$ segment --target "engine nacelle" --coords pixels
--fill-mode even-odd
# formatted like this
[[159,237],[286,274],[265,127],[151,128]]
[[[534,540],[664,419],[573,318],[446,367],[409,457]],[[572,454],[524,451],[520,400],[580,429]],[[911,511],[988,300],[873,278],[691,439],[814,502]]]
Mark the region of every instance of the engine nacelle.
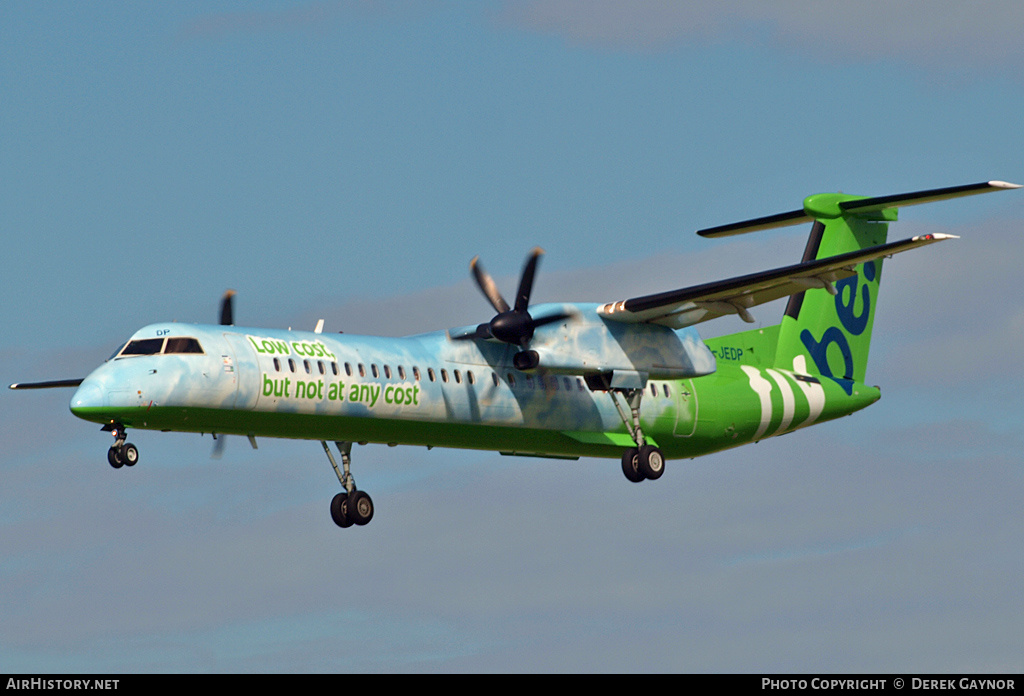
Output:
[[638,373],[652,379],[684,379],[710,374],[716,370],[715,357],[692,328],[677,330],[656,324],[638,323],[629,324],[607,320],[597,314],[597,304],[539,305],[534,312],[535,316],[543,316],[548,313],[563,312],[571,315],[563,321],[540,327],[527,348],[513,355],[514,366],[520,370],[542,370],[555,374],[586,375],[620,373]]

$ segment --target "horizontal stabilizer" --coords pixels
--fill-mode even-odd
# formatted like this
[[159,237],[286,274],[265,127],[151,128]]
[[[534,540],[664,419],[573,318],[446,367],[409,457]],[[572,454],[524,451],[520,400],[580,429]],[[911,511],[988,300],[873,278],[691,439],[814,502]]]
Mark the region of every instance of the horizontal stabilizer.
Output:
[[736,314],[749,323],[754,321],[748,310],[752,307],[810,289],[821,288],[835,294],[834,282],[853,276],[857,265],[897,253],[954,237],[946,234],[929,234],[895,242],[884,244],[781,268],[603,305],[598,310],[598,314],[610,320],[626,323],[655,323],[678,329],[729,314]]
[[838,194],[818,194],[805,198],[803,209],[700,230],[696,234],[705,237],[721,237],[793,225],[820,219],[833,219],[838,217],[853,216],[883,220],[894,220],[894,215],[884,215],[884,211],[901,207],[1002,190],[1021,188],[1020,185],[999,181],[990,181],[981,183],[877,197],[867,197]]
[[991,181],[975,184],[942,188],[888,196],[866,198],[861,200],[845,201],[838,204],[844,213],[859,214],[890,208],[914,205],[1002,190],[1021,188],[1021,185],[998,181]]
[[734,223],[698,230],[697,234],[704,237],[716,238],[794,225],[813,221],[812,217],[802,209],[784,213],[762,217],[740,222]]

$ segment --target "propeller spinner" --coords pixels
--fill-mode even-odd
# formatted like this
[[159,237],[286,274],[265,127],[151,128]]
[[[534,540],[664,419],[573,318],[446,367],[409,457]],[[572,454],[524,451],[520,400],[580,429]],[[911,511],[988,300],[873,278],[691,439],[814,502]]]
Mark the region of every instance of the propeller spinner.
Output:
[[[522,347],[524,354],[538,327],[564,320],[569,314],[562,312],[538,318],[534,318],[528,311],[529,302],[537,266],[544,251],[536,246],[531,252],[523,268],[514,306],[510,307],[501,295],[495,282],[479,262],[479,257],[474,257],[470,264],[473,276],[479,287],[497,313],[489,322],[478,325],[476,332],[458,337],[460,339],[492,339]],[[529,357],[523,355],[524,366],[531,367]]]

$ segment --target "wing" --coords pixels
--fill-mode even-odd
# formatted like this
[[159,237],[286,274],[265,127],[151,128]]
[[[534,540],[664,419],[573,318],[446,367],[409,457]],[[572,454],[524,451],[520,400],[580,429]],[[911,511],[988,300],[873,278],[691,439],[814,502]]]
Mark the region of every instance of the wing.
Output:
[[29,383],[18,383],[10,384],[9,388],[13,390],[35,389],[56,388],[67,388],[80,386],[83,381],[83,377],[78,379],[59,380]]
[[626,323],[655,323],[674,328],[681,328],[731,314],[736,314],[749,323],[754,321],[748,310],[752,307],[810,289],[823,288],[835,295],[834,282],[855,275],[855,267],[860,264],[911,249],[956,237],[943,234],[930,234],[863,249],[823,259],[809,261],[781,268],[666,292],[604,304],[598,310],[598,314],[610,320]]

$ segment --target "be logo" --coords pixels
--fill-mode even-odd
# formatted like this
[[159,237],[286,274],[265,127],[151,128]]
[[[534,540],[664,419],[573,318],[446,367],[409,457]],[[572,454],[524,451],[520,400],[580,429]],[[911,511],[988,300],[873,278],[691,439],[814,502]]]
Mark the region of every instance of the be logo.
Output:
[[[870,318],[871,306],[870,290],[867,282],[873,282],[877,276],[877,268],[873,260],[864,264],[862,273],[835,283],[837,293],[834,298],[836,314],[842,327],[830,326],[823,333],[820,340],[816,340],[810,330],[805,329],[800,333],[800,338],[821,375],[832,378],[841,386],[848,395],[852,393],[855,364],[848,336],[860,336],[865,332]],[[842,375],[835,375],[828,362],[828,350],[831,345],[835,345],[841,354],[843,365]],[[860,312],[856,313],[858,290],[860,297]],[[862,284],[858,283],[862,274],[866,282]]]

